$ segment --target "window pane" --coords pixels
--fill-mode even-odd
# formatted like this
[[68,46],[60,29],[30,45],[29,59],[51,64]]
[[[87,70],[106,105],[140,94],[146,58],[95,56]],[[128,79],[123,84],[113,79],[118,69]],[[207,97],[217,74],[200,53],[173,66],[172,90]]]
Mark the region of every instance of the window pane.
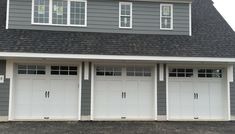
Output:
[[25,65],[18,65],[18,69],[25,69],[26,71],[27,67],[26,65]]
[[67,66],[62,66],[61,65],[60,70],[68,70],[69,67]]
[[27,74],[26,70],[18,70],[18,74]]
[[126,16],[121,16],[121,27],[130,27],[130,17]]
[[129,72],[127,72],[127,76],[135,76],[135,73],[131,71]]
[[59,70],[59,66],[51,66],[51,70]]
[[171,16],[171,6],[162,6],[162,16],[169,16],[167,17]]
[[52,23],[55,24],[67,24],[67,1],[61,0],[53,0],[52,5]]
[[43,70],[39,70],[38,69],[37,74],[45,74],[45,71]]
[[74,25],[85,25],[85,2],[81,2],[71,1],[70,17],[70,23]]
[[77,70],[77,67],[70,66],[69,69],[70,70]]
[[169,77],[177,77],[176,73],[169,73]]
[[51,71],[51,75],[59,75],[59,71]]
[[162,17],[162,28],[171,28],[171,18],[166,18]]
[[28,70],[28,74],[36,74],[36,70]]
[[71,71],[70,70],[69,75],[77,75],[77,71]]
[[49,23],[49,0],[35,0],[34,5],[34,23]]

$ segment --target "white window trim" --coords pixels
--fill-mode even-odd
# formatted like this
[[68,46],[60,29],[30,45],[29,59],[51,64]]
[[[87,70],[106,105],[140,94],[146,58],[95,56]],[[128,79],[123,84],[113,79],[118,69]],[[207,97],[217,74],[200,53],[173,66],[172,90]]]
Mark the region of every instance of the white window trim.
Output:
[[[132,15],[133,17],[132,12],[132,8],[133,10],[132,6],[132,2],[119,2],[119,28],[124,29],[132,29],[132,24],[133,20]],[[121,5],[124,5],[122,4],[130,5],[130,27],[122,27],[121,24],[121,16],[124,16],[122,15],[121,14]]]
[[[34,1],[36,0],[32,0],[32,4],[31,19],[31,24],[36,25],[54,26],[66,26],[81,27],[87,27],[87,0],[68,0],[67,3],[68,1],[67,6],[67,24],[52,24],[52,1],[54,0],[49,0],[49,23],[35,23],[34,20]],[[84,25],[80,25],[70,24],[70,7],[71,9],[70,5],[72,4],[69,4],[73,1],[81,2],[85,2],[85,23]]]
[[[173,23],[174,25],[173,20],[174,20],[173,18],[174,16],[173,15],[173,11],[174,7],[173,9],[173,4],[160,4],[160,30],[173,30]],[[171,28],[162,28],[162,16],[163,18],[162,13],[162,7],[165,6],[170,6],[171,8]]]

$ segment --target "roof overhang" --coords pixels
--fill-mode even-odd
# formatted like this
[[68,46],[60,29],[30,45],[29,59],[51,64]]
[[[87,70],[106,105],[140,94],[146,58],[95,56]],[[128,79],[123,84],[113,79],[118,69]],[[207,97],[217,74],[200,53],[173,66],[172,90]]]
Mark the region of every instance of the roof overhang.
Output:
[[223,58],[203,57],[181,57],[161,56],[134,56],[114,55],[98,55],[78,54],[57,54],[37,53],[27,53],[7,52],[0,52],[0,58],[4,59],[11,58],[35,58],[62,59],[69,59],[88,60],[112,60],[121,61],[119,60],[126,61],[148,61],[175,62],[208,62],[227,63],[235,63],[235,58]]

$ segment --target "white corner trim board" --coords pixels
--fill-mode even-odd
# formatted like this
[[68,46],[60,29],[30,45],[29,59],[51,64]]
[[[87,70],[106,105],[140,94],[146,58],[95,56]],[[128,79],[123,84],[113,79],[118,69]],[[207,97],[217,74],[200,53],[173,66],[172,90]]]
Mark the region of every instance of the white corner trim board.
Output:
[[84,65],[84,80],[89,80],[89,62],[85,62]]
[[9,8],[10,0],[7,0],[7,5],[6,18],[6,29],[10,28],[9,27]]
[[228,76],[228,80],[229,82],[233,82],[234,80],[233,71],[234,73],[233,69],[233,65],[229,65],[227,71]]
[[192,5],[193,4],[189,3],[189,36],[192,36]]
[[58,54],[40,53],[27,53],[9,52],[0,52],[0,58],[39,58],[62,59],[76,59],[85,60],[83,59],[90,60],[123,60],[130,61],[128,60],[139,61],[176,61],[185,62],[189,61],[198,62],[229,62],[233,63],[235,62],[235,58],[223,58],[205,57],[179,57],[161,56],[133,56],[115,55],[97,55],[79,54]]
[[159,67],[159,81],[164,81],[164,64],[160,64]]

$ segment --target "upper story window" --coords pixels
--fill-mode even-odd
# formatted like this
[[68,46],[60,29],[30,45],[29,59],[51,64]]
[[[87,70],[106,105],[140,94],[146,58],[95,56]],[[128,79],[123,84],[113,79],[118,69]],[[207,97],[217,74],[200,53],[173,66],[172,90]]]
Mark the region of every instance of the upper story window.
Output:
[[161,4],[160,7],[160,29],[163,30],[173,30],[173,4]]
[[52,24],[67,24],[67,5],[68,7],[67,3],[68,5],[67,1],[61,0],[52,0]]
[[32,22],[34,24],[58,25],[77,26],[86,26],[87,24],[87,1],[85,0],[33,0]]
[[132,28],[132,3],[130,2],[120,2],[119,5],[119,27],[122,28]]
[[33,8],[34,8],[33,13],[34,14],[33,18],[33,22],[36,23],[49,23],[49,0],[34,0],[33,3],[34,1]]

